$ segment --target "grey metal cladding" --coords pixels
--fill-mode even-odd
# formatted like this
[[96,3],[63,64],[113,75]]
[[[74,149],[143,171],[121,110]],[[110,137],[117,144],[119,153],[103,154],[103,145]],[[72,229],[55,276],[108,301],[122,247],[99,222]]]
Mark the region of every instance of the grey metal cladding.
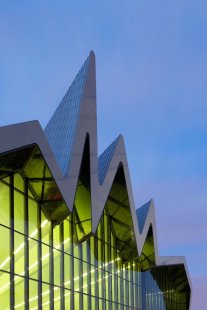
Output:
[[39,122],[35,121],[2,127],[0,129],[0,137],[4,137],[0,142],[0,153],[2,153],[35,143],[38,145],[66,203],[69,210],[72,211],[84,147],[86,136],[89,136],[90,159],[91,197],[92,219],[92,231],[95,232],[102,214],[114,179],[120,163],[122,163],[126,184],[129,200],[138,252],[140,256],[150,227],[151,225],[153,232],[155,257],[156,265],[181,264],[184,266],[187,276],[189,285],[191,285],[184,257],[160,257],[158,253],[154,204],[152,200],[136,212],[134,202],[128,165],[123,137],[120,135],[103,153],[98,160],[97,147],[97,126],[96,103],[96,89],[95,56],[91,51],[89,56],[66,94],[43,132]]

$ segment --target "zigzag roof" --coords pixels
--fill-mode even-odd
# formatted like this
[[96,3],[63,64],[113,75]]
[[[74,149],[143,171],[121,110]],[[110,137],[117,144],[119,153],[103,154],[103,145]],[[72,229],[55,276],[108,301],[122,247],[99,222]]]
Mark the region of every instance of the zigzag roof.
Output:
[[0,153],[10,152],[20,148],[34,144],[38,146],[48,166],[66,204],[69,211],[72,211],[74,202],[86,137],[89,137],[90,176],[92,220],[92,232],[95,233],[97,227],[118,169],[122,165],[132,218],[138,255],[141,256],[150,227],[152,228],[153,234],[155,261],[156,266],[177,265],[183,265],[187,278],[188,284],[190,284],[186,263],[184,257],[160,257],[158,254],[154,208],[154,204],[152,200],[136,211],[133,196],[126,154],[123,137],[119,136],[103,153],[98,159],[97,150],[97,130],[96,97],[95,54],[91,51],[90,54],[77,76],[50,120],[44,131],[42,129],[38,121],[34,121],[2,127],[0,129],[0,136],[5,136],[0,141]]

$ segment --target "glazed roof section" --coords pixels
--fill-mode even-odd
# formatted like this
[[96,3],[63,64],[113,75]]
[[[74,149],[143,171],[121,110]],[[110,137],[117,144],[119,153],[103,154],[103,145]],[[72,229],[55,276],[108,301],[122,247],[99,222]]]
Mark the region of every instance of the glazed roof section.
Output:
[[141,207],[136,210],[137,217],[139,228],[140,233],[142,233],[147,217],[150,207],[151,201],[148,202]]
[[48,141],[53,151],[57,161],[61,169],[64,176],[66,176],[72,152],[72,146],[78,119],[79,117],[80,107],[82,100],[83,93],[88,70],[89,62],[89,56],[77,75],[75,79],[68,90],[51,118],[48,123],[44,131]]
[[115,150],[120,137],[119,135],[107,148],[99,157],[98,160],[98,175],[100,184],[103,184],[103,182],[107,173],[110,163],[114,155]]

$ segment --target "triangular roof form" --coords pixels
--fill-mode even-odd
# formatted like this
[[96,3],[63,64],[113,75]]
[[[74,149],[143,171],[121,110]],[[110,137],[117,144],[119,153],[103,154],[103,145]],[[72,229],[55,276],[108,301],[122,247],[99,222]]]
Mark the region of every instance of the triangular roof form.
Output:
[[148,202],[141,207],[136,210],[137,217],[139,228],[140,233],[142,233],[144,227],[148,214],[151,203],[151,201]]
[[89,63],[90,59],[88,57],[78,74],[55,111],[48,123],[44,131],[48,141],[53,151],[57,161],[62,171],[64,176],[66,176],[70,159],[72,153],[72,149],[73,141],[75,137],[75,131],[77,127],[84,90],[88,72]]
[[98,160],[98,173],[99,183],[102,184],[103,184],[105,177],[109,168],[109,166],[114,155],[115,150],[119,140],[119,137],[117,137],[106,149],[99,157]]
[[[154,211],[154,204],[152,200],[136,212],[133,196],[124,142],[123,137],[119,136],[106,150],[98,159],[97,142],[96,91],[95,56],[92,51],[49,122],[44,132],[37,121],[29,122],[0,128],[0,135],[5,136],[0,142],[0,154],[34,144],[38,146],[48,166],[66,204],[69,212],[72,211],[75,197],[86,137],[89,137],[90,177],[90,187],[92,215],[92,232],[95,232],[102,214],[118,169],[122,164],[134,230],[134,238],[137,245],[138,255],[141,255],[148,232],[150,227],[152,227],[153,233],[155,257],[156,265],[163,266],[170,262],[171,265],[178,264],[183,265],[187,274],[187,269],[184,257],[179,257],[171,258],[158,256],[155,216]],[[190,279],[188,276],[188,282],[190,286]]]

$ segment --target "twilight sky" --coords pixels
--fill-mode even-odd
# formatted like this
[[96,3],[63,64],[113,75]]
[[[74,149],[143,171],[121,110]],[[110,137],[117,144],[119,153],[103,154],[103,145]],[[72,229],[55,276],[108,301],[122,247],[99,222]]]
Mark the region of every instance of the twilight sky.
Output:
[[98,134],[99,140],[99,152],[103,151],[120,132],[124,135],[136,206],[140,206],[153,197],[155,203],[159,251],[160,255],[184,255],[187,261],[193,287],[192,309],[206,309],[207,273],[207,115],[207,0],[201,0],[143,1],[135,0],[126,1],[104,0],[79,1],[30,0],[8,1],[0,0],[0,126],[29,120],[38,119],[44,127],[92,48],[95,52],[97,67]]

